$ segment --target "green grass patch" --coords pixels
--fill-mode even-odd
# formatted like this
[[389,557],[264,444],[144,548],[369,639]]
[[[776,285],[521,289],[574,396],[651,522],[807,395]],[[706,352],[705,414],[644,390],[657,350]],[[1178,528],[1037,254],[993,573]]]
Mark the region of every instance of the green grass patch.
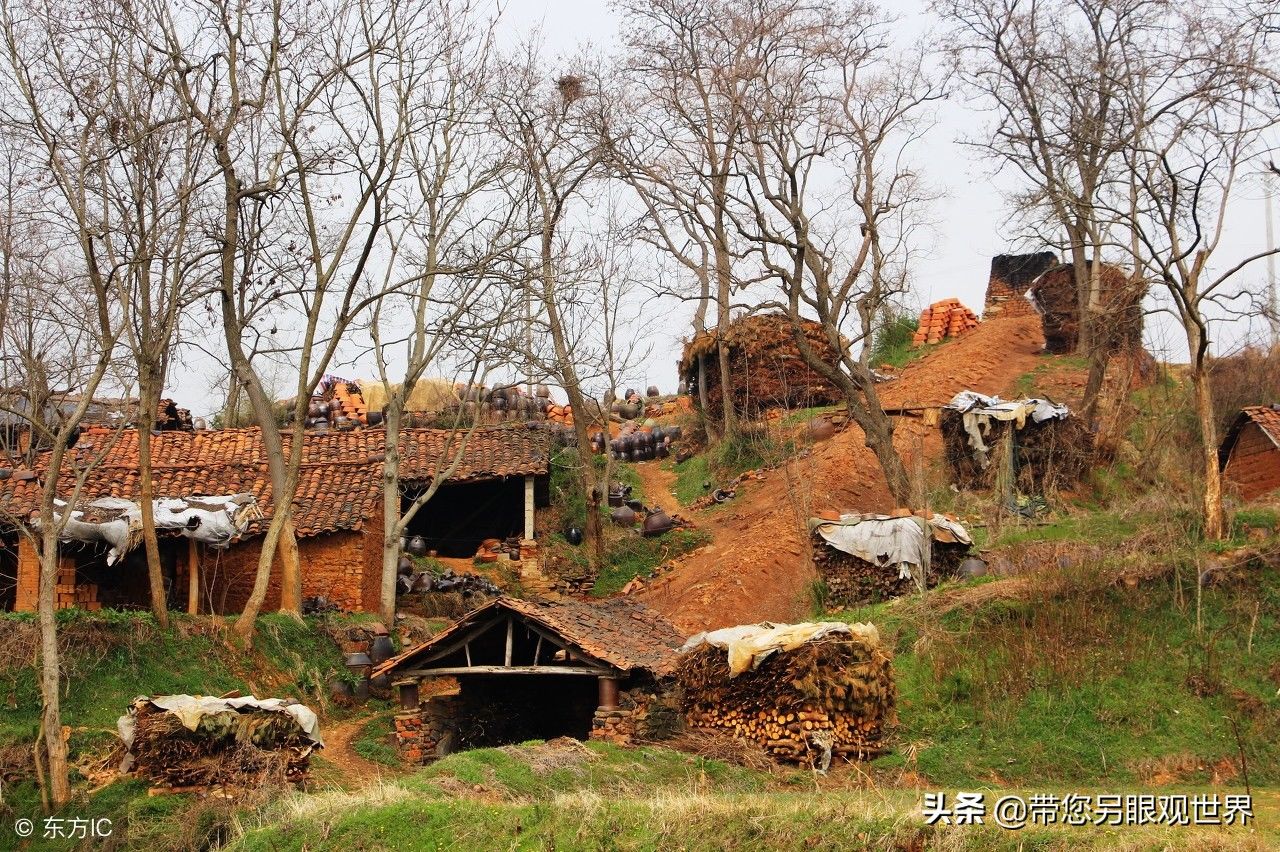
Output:
[[635,533],[629,533],[609,543],[606,552],[604,563],[594,585],[593,594],[599,597],[605,597],[616,593],[632,579],[647,576],[657,567],[667,561],[702,546],[710,541],[708,534],[698,529],[675,529],[661,536],[645,537]]
[[673,464],[672,470],[677,474],[673,490],[680,505],[688,506],[712,489],[704,487],[704,483],[711,483],[714,488],[708,457],[705,453],[700,453],[680,463]]
[[370,761],[398,769],[404,767],[404,762],[400,757],[392,741],[394,733],[394,716],[396,711],[379,714],[368,721],[362,728],[359,735],[352,742],[352,749],[361,756]]
[[893,602],[841,613],[843,620],[874,622],[894,647],[900,726],[894,752],[875,763],[880,769],[909,768],[944,786],[975,784],[1143,784],[1170,767],[1180,783],[1210,784],[1216,772],[1239,773],[1238,751],[1243,749],[1253,784],[1280,784],[1280,713],[1268,661],[1280,660],[1280,573],[1264,565],[1242,586],[1204,589],[1197,616],[1193,569],[1184,572],[1181,593],[1175,580],[1158,581],[1133,590],[1109,587],[1050,600],[995,601],[973,612],[952,612],[940,618],[919,615],[913,607]]
[[867,362],[874,368],[887,364],[900,368],[924,353],[926,347],[912,347],[913,337],[919,326],[917,317],[905,314],[883,316],[874,334],[872,350]]

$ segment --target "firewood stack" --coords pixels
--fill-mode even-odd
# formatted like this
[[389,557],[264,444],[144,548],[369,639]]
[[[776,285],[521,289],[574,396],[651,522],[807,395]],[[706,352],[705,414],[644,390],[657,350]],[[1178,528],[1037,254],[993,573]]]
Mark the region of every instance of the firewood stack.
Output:
[[201,716],[194,731],[187,728],[176,714],[157,707],[144,698],[134,704],[134,735],[129,751],[133,759],[132,772],[168,787],[184,788],[214,785],[252,787],[276,778],[295,783],[305,780],[309,766],[309,758],[316,745],[305,733],[293,717],[285,713],[262,710],[227,711]]
[[[826,586],[828,603],[840,606],[850,606],[879,602],[915,592],[918,588],[915,579],[901,577],[896,567],[878,565],[832,547],[815,530],[811,534],[813,561]],[[933,541],[931,546],[930,567],[927,577],[927,586],[932,588],[942,580],[952,578],[969,551],[968,545],[949,544]]]
[[792,761],[812,760],[829,742],[832,754],[862,760],[883,752],[883,726],[895,719],[896,688],[891,674],[891,655],[881,646],[857,635],[841,635],[807,643],[791,651],[776,651],[755,668],[731,678],[725,650],[706,643],[686,653],[676,675],[683,692],[683,712],[690,728],[724,732],[756,742],[775,758]]

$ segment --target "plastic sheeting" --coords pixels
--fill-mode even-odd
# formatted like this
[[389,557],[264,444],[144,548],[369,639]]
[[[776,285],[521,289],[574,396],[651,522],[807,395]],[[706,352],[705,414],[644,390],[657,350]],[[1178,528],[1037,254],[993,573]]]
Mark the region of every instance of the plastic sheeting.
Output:
[[1070,415],[1067,406],[1038,398],[1031,398],[1015,401],[1005,401],[996,396],[987,396],[973,391],[965,390],[957,394],[944,408],[962,412],[964,429],[969,437],[969,443],[982,469],[986,469],[989,463],[988,454],[989,450],[984,439],[989,430],[991,420],[1013,421],[1017,429],[1023,429],[1028,417],[1037,424],[1053,419],[1064,419]]
[[181,694],[155,697],[140,696],[133,701],[128,714],[119,717],[117,724],[119,735],[127,749],[131,749],[135,733],[137,706],[148,702],[158,708],[173,713],[188,730],[194,731],[203,717],[230,711],[238,712],[245,709],[284,713],[292,716],[308,739],[318,746],[323,747],[316,714],[307,706],[278,698],[260,699],[253,696],[230,698],[221,698]]
[[917,516],[901,517],[873,514],[843,514],[837,522],[813,518],[809,524],[832,547],[876,565],[897,568],[900,579],[912,579],[912,570],[927,563],[930,543],[925,534],[925,526],[929,528],[930,538],[945,543],[972,544],[972,539],[962,524],[935,513],[929,520]]
[[[250,521],[261,517],[253,495],[245,494],[191,497],[187,499],[164,498],[153,501],[155,527],[157,531],[172,531],[216,547],[225,547],[244,532]],[[132,501],[109,497],[96,499],[71,512],[61,535],[66,541],[104,542],[110,545],[107,557],[108,566],[113,564],[140,542],[142,529],[142,506]],[[57,507],[61,510],[67,505],[59,500]]]
[[878,630],[870,623],[816,622],[793,624],[778,624],[764,622],[759,624],[736,626],[697,634],[689,638],[680,650],[686,652],[706,644],[727,650],[730,675],[734,676],[758,667],[762,661],[778,651],[791,651],[805,644],[833,636],[857,636],[872,644],[878,645],[880,640]]

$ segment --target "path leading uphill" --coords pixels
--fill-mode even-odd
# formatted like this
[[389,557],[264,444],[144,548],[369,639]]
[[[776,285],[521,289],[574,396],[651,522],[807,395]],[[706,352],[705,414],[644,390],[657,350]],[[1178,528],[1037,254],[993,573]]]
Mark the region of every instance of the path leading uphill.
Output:
[[[803,620],[810,612],[809,589],[817,577],[810,558],[806,520],[820,511],[887,511],[896,508],[872,452],[866,447],[861,429],[851,425],[830,439],[814,446],[811,452],[742,486],[733,502],[704,511],[680,510],[713,538],[711,544],[680,558],[675,569],[636,595],[687,633],[744,623]],[[990,320],[963,337],[945,344],[901,370],[898,379],[880,386],[885,407],[941,406],[964,388],[986,393],[1009,393],[1019,378],[1037,367],[1044,343],[1038,316]],[[898,420],[894,440],[909,471],[934,465],[942,450],[938,429],[925,427],[921,419],[905,417]]]

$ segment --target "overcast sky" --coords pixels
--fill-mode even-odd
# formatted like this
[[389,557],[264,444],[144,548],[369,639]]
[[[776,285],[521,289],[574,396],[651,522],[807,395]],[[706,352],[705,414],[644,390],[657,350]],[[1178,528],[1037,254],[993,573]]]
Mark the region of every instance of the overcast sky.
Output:
[[[926,179],[942,193],[928,217],[934,224],[913,269],[914,301],[917,308],[942,298],[955,297],[980,313],[991,257],[1003,253],[1039,250],[1043,247],[1016,243],[1017,234],[1008,226],[1009,208],[1002,194],[1002,182],[963,140],[981,132],[985,119],[970,108],[961,97],[953,96],[938,106],[935,128],[913,151]],[[502,38],[512,45],[538,27],[549,55],[570,55],[585,47],[608,51],[616,46],[616,19],[605,0],[509,0],[502,25]],[[628,385],[656,384],[665,392],[675,391],[676,363],[687,327],[686,312],[674,305],[652,331],[652,353]],[[209,416],[221,406],[221,393],[211,389],[222,373],[211,357],[190,353],[174,376],[167,394],[198,415]],[[1236,259],[1265,247],[1263,192],[1257,186],[1244,187],[1233,207],[1229,236],[1220,250],[1222,260]],[[1180,360],[1186,355],[1177,327],[1157,316],[1148,320],[1148,346],[1159,359]],[[935,27],[920,2],[892,3],[904,17],[904,34],[922,34]],[[1227,349],[1262,326],[1258,323],[1215,329]],[[332,371],[350,378],[371,378],[373,365],[358,361],[339,365]],[[1258,263],[1246,273],[1247,279],[1261,283],[1266,276],[1265,264]]]

